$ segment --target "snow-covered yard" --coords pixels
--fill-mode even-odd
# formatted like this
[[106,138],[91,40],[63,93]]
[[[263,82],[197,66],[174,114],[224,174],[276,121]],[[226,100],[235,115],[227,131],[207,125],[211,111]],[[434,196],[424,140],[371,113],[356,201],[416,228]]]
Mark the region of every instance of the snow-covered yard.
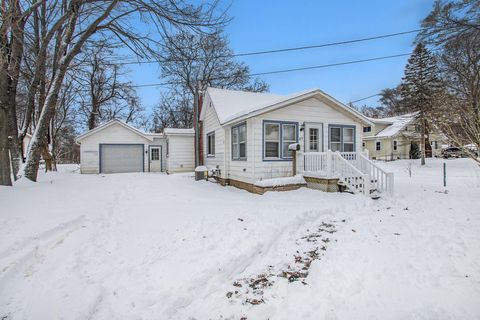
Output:
[[447,193],[442,185],[442,160],[428,159],[426,168],[414,163],[409,177],[409,161],[399,161],[381,165],[395,172],[396,196],[375,201],[361,195],[329,194],[307,189],[281,193],[271,192],[261,196],[203,181],[196,183],[191,175],[136,174],[99,175],[81,175],[71,166],[61,167],[61,172],[41,175],[39,183],[20,182],[14,188],[0,187],[0,319],[241,319],[451,319],[480,319],[480,168],[470,159],[447,160]]

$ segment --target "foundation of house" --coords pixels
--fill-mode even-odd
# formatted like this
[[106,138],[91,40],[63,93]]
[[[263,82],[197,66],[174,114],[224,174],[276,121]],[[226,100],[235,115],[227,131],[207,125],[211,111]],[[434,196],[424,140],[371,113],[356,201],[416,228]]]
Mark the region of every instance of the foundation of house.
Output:
[[241,189],[243,189],[249,192],[257,194],[263,194],[268,191],[287,191],[296,190],[303,187],[307,187],[307,183],[295,184],[285,185],[283,186],[265,187],[258,186],[254,184],[240,181],[232,179],[228,179],[218,178],[217,180],[221,186],[225,186],[229,185]]

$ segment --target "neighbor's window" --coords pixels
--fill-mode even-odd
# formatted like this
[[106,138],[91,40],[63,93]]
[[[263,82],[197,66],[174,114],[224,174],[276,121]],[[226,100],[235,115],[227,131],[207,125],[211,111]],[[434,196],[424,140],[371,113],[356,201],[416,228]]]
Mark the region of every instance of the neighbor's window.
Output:
[[376,151],[380,151],[381,149],[381,143],[382,142],[378,141],[376,143]]
[[232,158],[235,160],[244,160],[247,158],[246,149],[247,134],[246,129],[246,123],[243,123],[232,128]]
[[293,150],[289,150],[289,145],[292,144],[296,143],[297,139],[296,138],[296,124],[282,124],[282,158],[292,158],[293,154]]
[[393,143],[393,150],[396,151],[397,151],[398,147],[397,141],[394,140]]
[[265,123],[264,128],[264,158],[280,158],[280,123]]
[[212,133],[207,134],[207,157],[210,156],[214,156],[215,154],[215,132],[210,132]]
[[318,152],[319,150],[319,129],[317,128],[309,128],[309,150]]
[[367,126],[369,127],[363,127],[363,132],[371,132],[371,126]]
[[170,156],[169,155],[169,141],[167,138],[166,143],[166,157]]
[[158,161],[160,158],[159,148],[152,148],[151,151],[151,160],[154,161]]

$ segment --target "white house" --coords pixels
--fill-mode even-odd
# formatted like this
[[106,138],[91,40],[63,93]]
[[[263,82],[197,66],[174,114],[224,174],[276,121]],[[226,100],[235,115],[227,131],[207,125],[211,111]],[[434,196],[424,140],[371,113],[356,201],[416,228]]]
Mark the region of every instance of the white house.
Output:
[[200,118],[202,125],[202,139],[204,164],[210,169],[219,169],[219,181],[242,187],[246,187],[264,179],[288,176],[292,175],[292,151],[287,147],[296,142],[300,144],[300,152],[319,156],[328,150],[354,154],[362,150],[362,127],[372,125],[371,121],[359,112],[343,104],[319,89],[312,89],[285,96],[266,93],[257,93],[208,88],[205,93]]
[[187,171],[193,171],[194,167],[193,145],[194,139],[193,129],[167,129],[162,133],[145,133],[115,118],[77,137],[76,141],[80,146],[80,165],[81,173],[110,173],[133,172],[164,172],[171,173]]

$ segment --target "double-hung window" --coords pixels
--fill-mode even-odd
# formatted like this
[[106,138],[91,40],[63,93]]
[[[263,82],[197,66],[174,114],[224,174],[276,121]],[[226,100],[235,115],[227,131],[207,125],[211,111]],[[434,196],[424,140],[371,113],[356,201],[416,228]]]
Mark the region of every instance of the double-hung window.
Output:
[[355,152],[355,127],[347,126],[341,126],[331,125],[329,128],[329,140],[330,150],[334,151],[345,152]]
[[393,150],[396,151],[397,151],[398,147],[398,144],[396,140],[394,140],[393,143]]
[[381,143],[382,142],[378,141],[376,143],[376,151],[381,151]]
[[264,152],[263,157],[266,160],[272,160],[291,159],[294,153],[289,148],[290,145],[298,141],[297,132],[297,123],[285,123],[272,121],[268,121],[264,123],[263,138],[264,144],[263,148]]
[[214,157],[215,155],[215,132],[212,132],[207,134],[207,157]]
[[232,159],[235,160],[246,160],[247,158],[246,147],[247,138],[247,134],[246,123],[242,123],[242,124],[236,126],[232,128],[231,137],[232,135]]

